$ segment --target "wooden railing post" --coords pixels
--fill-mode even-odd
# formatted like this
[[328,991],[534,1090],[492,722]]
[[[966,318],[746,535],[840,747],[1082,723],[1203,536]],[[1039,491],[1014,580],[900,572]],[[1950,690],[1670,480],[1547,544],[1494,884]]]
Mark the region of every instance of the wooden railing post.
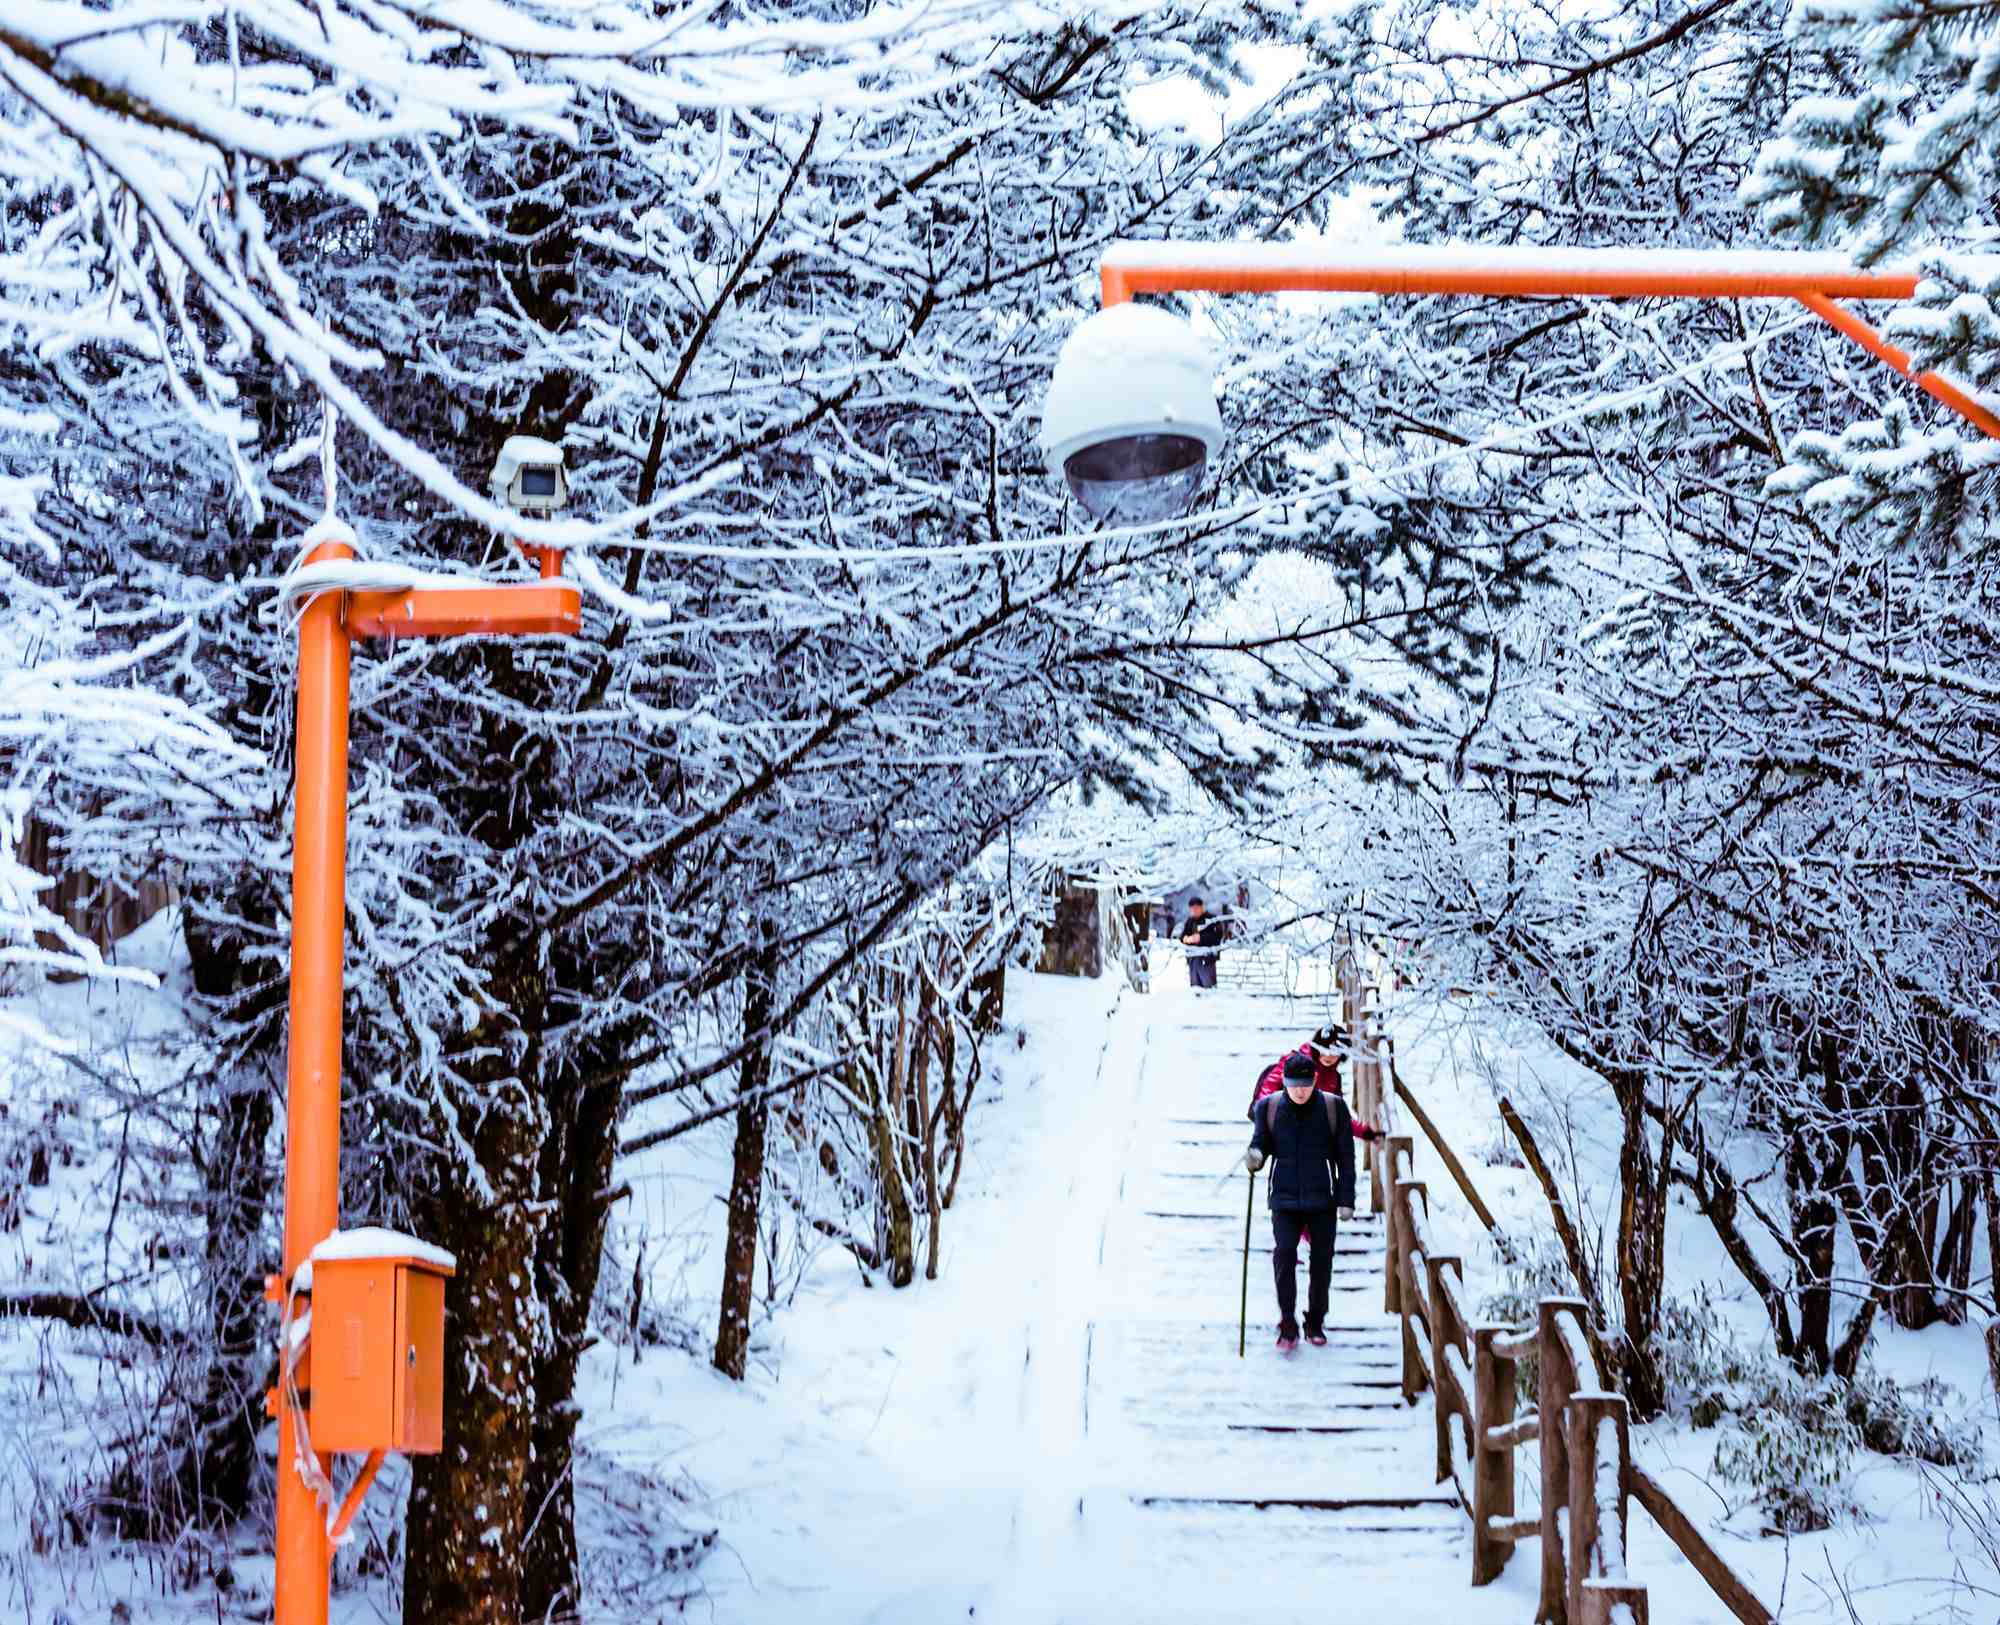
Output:
[[1428,1326],[1429,1314],[1424,1312],[1423,1285],[1416,1280],[1412,1261],[1414,1226],[1412,1222],[1413,1202],[1423,1196],[1427,1213],[1427,1188],[1422,1182],[1398,1178],[1392,1199],[1396,1216],[1396,1246],[1402,1334],[1402,1390],[1405,1403],[1413,1403],[1428,1383],[1414,1323],[1421,1312]]
[[1493,1430],[1511,1425],[1516,1412],[1516,1361],[1499,1359],[1493,1344],[1506,1328],[1482,1325],[1473,1332],[1474,1356],[1472,1497],[1473,1541],[1472,1585],[1486,1585],[1499,1576],[1512,1552],[1513,1541],[1498,1539],[1493,1533],[1494,1520],[1511,1520],[1515,1513],[1515,1461],[1513,1445],[1497,1446],[1490,1442]]
[[1463,1281],[1462,1259],[1452,1255],[1425,1256],[1426,1294],[1431,1314],[1431,1368],[1433,1375],[1438,1483],[1453,1477],[1451,1430],[1461,1415],[1471,1417],[1471,1396],[1460,1392],[1449,1361],[1445,1358],[1447,1348],[1455,1348],[1463,1361],[1470,1356],[1465,1327],[1460,1324],[1445,1276],[1447,1268],[1455,1270]]
[[1385,1235],[1385,1283],[1384,1304],[1385,1314],[1399,1314],[1401,1305],[1401,1268],[1397,1237],[1400,1229],[1397,1219],[1393,1197],[1394,1184],[1412,1170],[1413,1146],[1410,1135],[1396,1135],[1387,1140],[1386,1170],[1379,1163],[1374,1173],[1376,1208],[1384,1215]]
[[1628,1581],[1598,1578],[1584,1581],[1580,1589],[1581,1601],[1580,1625],[1613,1625],[1616,1609],[1622,1604],[1629,1612],[1629,1625],[1649,1625],[1648,1593],[1645,1586],[1632,1584]]
[[1565,1572],[1563,1512],[1569,1495],[1566,1416],[1568,1398],[1579,1377],[1572,1372],[1567,1343],[1558,1321],[1563,1314],[1587,1312],[1587,1305],[1577,1299],[1545,1298],[1537,1306],[1538,1415],[1541,1493],[1540,1592],[1537,1625],[1569,1625],[1568,1578]]
[[1383,1019],[1378,1009],[1364,1009],[1365,1051],[1365,1070],[1358,1081],[1361,1087],[1361,1109],[1364,1120],[1374,1126],[1380,1126],[1380,1078],[1382,1065]]
[[[1568,1458],[1569,1544],[1568,1604],[1574,1625],[1606,1625],[1608,1614],[1596,1620],[1584,1610],[1584,1582],[1592,1578],[1625,1579],[1626,1477],[1623,1468],[1629,1448],[1626,1401],[1620,1396],[1588,1388],[1569,1395],[1565,1432]],[[1610,1522],[1604,1520],[1609,1498]],[[1599,1424],[1611,1422],[1609,1431]]]
[[1377,1075],[1375,1108],[1378,1115],[1374,1121],[1376,1127],[1386,1129],[1394,1113],[1394,1098],[1396,1078],[1395,1063],[1395,1045],[1393,1036],[1385,1033],[1381,1054],[1383,1064]]
[[[1623,1396],[1602,1391],[1587,1303],[1572,1297],[1540,1300],[1531,1348],[1525,1329],[1468,1325],[1458,1306],[1463,1289],[1462,1260],[1421,1250],[1417,1202],[1428,1220],[1427,1186],[1414,1177],[1414,1137],[1387,1133],[1369,1149],[1371,1196],[1385,1228],[1384,1307],[1402,1327],[1402,1397],[1412,1404],[1427,1386],[1433,1393],[1438,1482],[1453,1479],[1473,1518],[1472,1584],[1488,1585],[1502,1573],[1517,1541],[1539,1532],[1540,1578],[1536,1625],[1650,1625],[1648,1592],[1628,1575],[1629,1499],[1637,1495],[1718,1596],[1745,1625],[1770,1625],[1771,1615],[1665,1495],[1630,1461],[1629,1412]],[[1367,1009],[1351,961],[1343,960],[1340,979],[1356,1053],[1351,1102],[1356,1115],[1383,1128],[1390,1053],[1377,1012]],[[1497,1235],[1495,1221],[1457,1158],[1415,1101],[1397,1089],[1478,1216]],[[1517,1516],[1515,1449],[1528,1441],[1539,1442],[1540,1514]],[[1532,1353],[1538,1364],[1537,1412],[1517,1420],[1519,1361]],[[1468,1486],[1457,1472],[1450,1429],[1463,1424],[1469,1437]]]

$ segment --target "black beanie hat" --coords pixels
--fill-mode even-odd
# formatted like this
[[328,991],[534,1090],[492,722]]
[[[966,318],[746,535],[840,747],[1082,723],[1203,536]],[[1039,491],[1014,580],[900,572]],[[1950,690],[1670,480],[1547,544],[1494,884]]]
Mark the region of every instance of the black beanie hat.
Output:
[[1316,1076],[1317,1069],[1313,1060],[1309,1056],[1293,1053],[1285,1061],[1283,1072],[1284,1079],[1289,1084],[1295,1081],[1312,1081]]

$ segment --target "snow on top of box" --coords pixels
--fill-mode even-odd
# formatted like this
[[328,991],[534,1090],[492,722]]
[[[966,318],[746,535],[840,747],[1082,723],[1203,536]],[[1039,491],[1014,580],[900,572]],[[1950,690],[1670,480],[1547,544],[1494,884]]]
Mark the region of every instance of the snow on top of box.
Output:
[[321,1262],[392,1258],[408,1258],[448,1271],[456,1270],[456,1259],[450,1252],[412,1236],[381,1227],[368,1226],[344,1231],[336,1230],[312,1249],[308,1261]]

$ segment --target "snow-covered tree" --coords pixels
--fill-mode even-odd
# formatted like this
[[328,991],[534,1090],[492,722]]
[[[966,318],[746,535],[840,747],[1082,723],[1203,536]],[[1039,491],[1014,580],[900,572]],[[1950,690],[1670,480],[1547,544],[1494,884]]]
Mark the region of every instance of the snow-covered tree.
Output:
[[[1272,653],[1366,625],[1442,669],[1424,583],[1470,579],[1442,527],[1409,536],[1410,582],[1387,608],[1325,603],[1276,630],[1213,627],[1269,545],[1317,545],[1277,503],[1259,455],[1226,472],[1215,516],[1161,535],[1081,534],[1032,446],[1040,390],[1058,342],[1090,302],[1094,250],[1114,235],[1265,235],[1317,210],[1267,119],[1253,144],[1136,127],[1128,92],[1162,73],[1225,85],[1243,47],[1298,37],[1294,8],[971,8],[675,17],[499,4],[462,12],[235,5],[104,31],[96,12],[42,3],[0,30],[10,168],[5,268],[9,374],[60,427],[7,436],[8,472],[62,472],[63,583],[107,579],[106,645],[168,605],[199,629],[174,692],[268,767],[229,818],[193,817],[176,840],[198,977],[213,1004],[234,1230],[232,1326],[253,1303],[275,1216],[253,1168],[269,1123],[283,994],[288,632],[264,593],[329,495],[372,559],[503,575],[524,570],[504,532],[563,544],[591,607],[574,643],[393,647],[356,663],[349,979],[348,1212],[413,1226],[456,1250],[448,1450],[417,1468],[405,1608],[413,1620],[510,1620],[575,1605],[574,1398],[628,1111],[726,1111],[797,1069],[781,1033],[842,1034],[835,1013],[921,991],[955,952],[923,911],[983,851],[1068,785],[1158,800],[1162,751],[1229,804],[1254,802],[1262,757],[1249,719],[1268,706],[1327,715],[1320,679],[1259,693]],[[566,446],[577,519],[515,526],[476,491],[502,437],[527,430]],[[108,869],[147,862],[141,818],[77,822]],[[928,1154],[912,1187],[943,1200]]]
[[[1605,1081],[1625,1126],[1618,1285],[1625,1380],[1642,1415],[1664,1398],[1650,1344],[1662,1301],[1664,1213],[1674,1183],[1691,1189],[1771,1316],[1775,1341],[1803,1364],[1852,1371],[1878,1303],[1906,1325],[1964,1312],[1971,1233],[1989,1181],[1991,911],[1986,712],[2000,660],[1989,615],[1987,442],[1802,313],[1762,305],[1417,300],[1334,309],[1281,356],[1301,417],[1334,417],[1380,523],[1364,531],[1384,558],[1414,529],[1446,530],[1475,564],[1464,587],[1486,636],[1457,666],[1369,662],[1366,642],[1329,643],[1329,660],[1376,675],[1353,692],[1373,723],[1297,739],[1383,782],[1338,812],[1352,838],[1330,876],[1467,978],[1487,981]],[[1388,5],[1349,14],[1326,44],[1348,71],[1302,77],[1288,94],[1313,109],[1330,186],[1366,187],[1391,225],[1413,239],[1730,247],[1775,230],[1911,258],[1983,241],[1990,227],[1987,24],[1943,8],[1768,6],[1434,9]],[[1888,326],[1920,359],[1984,387],[1992,365],[1979,267],[1939,261],[1935,281]],[[1738,1127],[1747,1112],[1786,1195],[1770,1203]],[[1834,1280],[1834,1241],[1843,1228],[1859,1248],[1869,1286]],[[1366,547],[1344,569],[1373,579]]]

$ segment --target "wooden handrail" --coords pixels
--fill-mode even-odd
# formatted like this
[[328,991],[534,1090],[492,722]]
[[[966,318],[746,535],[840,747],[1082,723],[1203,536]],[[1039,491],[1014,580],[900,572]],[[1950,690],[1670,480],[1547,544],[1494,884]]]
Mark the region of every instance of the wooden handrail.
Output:
[[1743,1625],[1772,1625],[1773,1615],[1707,1541],[1665,1489],[1645,1469],[1634,1463],[1628,1465],[1631,1493]]
[[[1473,1520],[1472,1584],[1485,1585],[1500,1575],[1519,1540],[1538,1537],[1541,1563],[1539,1620],[1548,1625],[1648,1625],[1648,1592],[1627,1574],[1629,1499],[1638,1500],[1742,1625],[1772,1625],[1772,1616],[1653,1478],[1631,1459],[1626,1401],[1603,1388],[1604,1377],[1583,1299],[1550,1297],[1539,1302],[1534,1326],[1473,1326],[1464,1308],[1461,1261],[1430,1249],[1427,1186],[1415,1177],[1413,1140],[1397,1132],[1371,1148],[1370,1187],[1385,1228],[1384,1307],[1400,1323],[1405,1402],[1431,1391],[1436,1426],[1438,1483],[1450,1482]],[[1390,1049],[1387,1079],[1488,1231],[1500,1235],[1495,1219],[1430,1115],[1397,1075]],[[1386,1040],[1372,1010],[1363,1021],[1361,989],[1343,964],[1343,992],[1351,1027],[1364,1051],[1356,1060],[1357,1083],[1371,1065],[1378,1080]],[[1515,1449],[1534,1444],[1540,1457],[1541,1505],[1535,1516],[1515,1516]],[[1517,1362],[1531,1356],[1538,1362],[1537,1408],[1516,1417]]]
[[1448,1144],[1419,1100],[1398,1076],[1393,1080],[1398,1103],[1408,1107],[1411,1115],[1423,1130],[1475,1213],[1489,1232],[1498,1232],[1500,1228],[1492,1212],[1478,1192],[1463,1164]]

